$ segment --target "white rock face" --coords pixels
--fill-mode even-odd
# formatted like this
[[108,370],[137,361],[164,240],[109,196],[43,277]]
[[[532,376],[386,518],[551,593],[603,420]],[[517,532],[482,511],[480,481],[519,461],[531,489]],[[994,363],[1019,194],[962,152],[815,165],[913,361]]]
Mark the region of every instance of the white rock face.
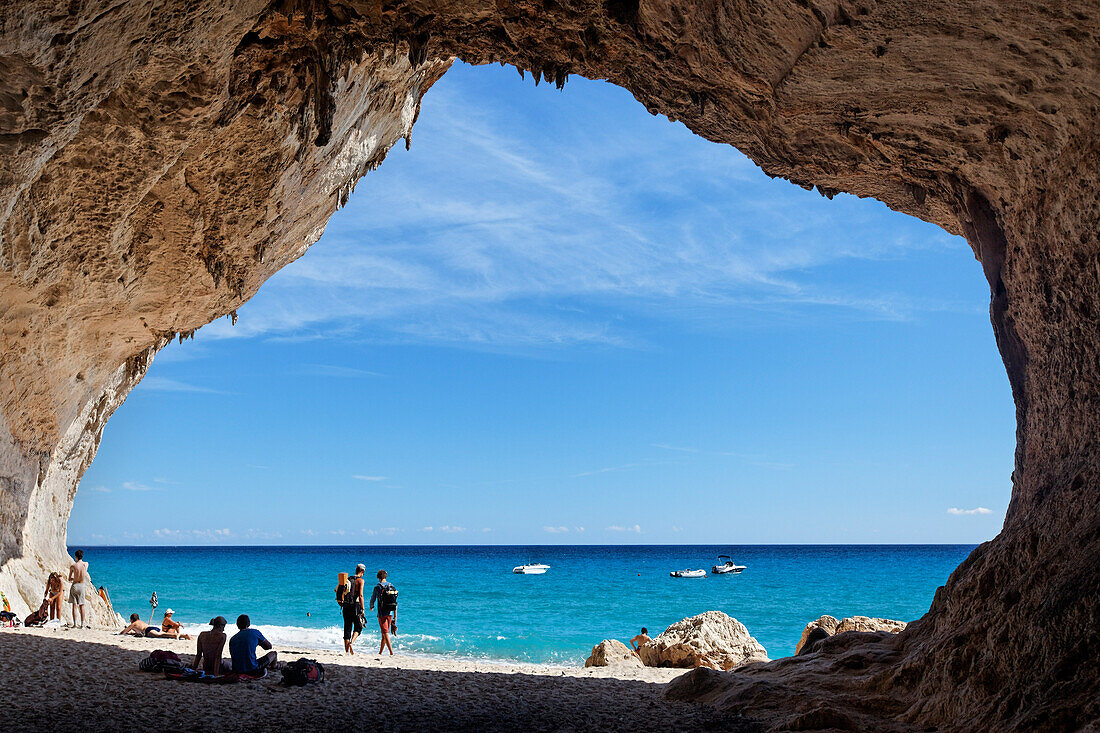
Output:
[[585,663],[585,667],[622,666],[640,667],[644,666],[640,658],[628,647],[620,641],[611,639],[603,641],[593,647],[591,654]]
[[719,611],[710,611],[675,623],[650,642],[640,648],[639,653],[645,666],[686,668],[705,667],[728,671],[749,662],[769,661],[766,651],[739,621]]

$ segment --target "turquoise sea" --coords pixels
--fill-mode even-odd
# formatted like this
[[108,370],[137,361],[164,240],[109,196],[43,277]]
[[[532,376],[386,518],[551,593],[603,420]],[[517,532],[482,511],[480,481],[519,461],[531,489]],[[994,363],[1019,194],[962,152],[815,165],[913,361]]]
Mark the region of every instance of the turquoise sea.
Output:
[[[157,621],[170,606],[178,620],[195,631],[218,613],[231,620],[245,612],[275,645],[341,650],[341,617],[333,593],[339,571],[352,573],[357,562],[367,564],[369,580],[382,567],[400,592],[396,649],[399,653],[571,665],[582,664],[592,646],[605,638],[628,639],[645,625],[653,636],[677,620],[709,610],[721,610],[743,622],[773,658],[791,655],[805,623],[823,614],[877,616],[909,621],[925,613],[936,590],[975,546],[971,545],[701,546],[635,546],[83,547],[95,585],[105,585],[119,614],[139,613],[148,620],[152,591],[158,593]],[[708,576],[719,552],[748,567],[741,575]],[[545,575],[514,575],[512,567],[530,561],[551,565]],[[704,567],[709,573],[705,579],[673,579],[669,570]],[[377,628],[370,624],[359,647],[366,652],[377,642]]]

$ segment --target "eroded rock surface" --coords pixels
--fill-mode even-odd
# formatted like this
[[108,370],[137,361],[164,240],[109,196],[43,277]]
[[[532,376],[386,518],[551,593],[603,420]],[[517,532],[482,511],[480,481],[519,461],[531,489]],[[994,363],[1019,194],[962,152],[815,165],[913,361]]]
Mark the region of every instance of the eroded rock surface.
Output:
[[[734,144],[770,173],[831,195],[840,190],[867,196],[966,236],[980,261],[991,295],[991,321],[1017,407],[1018,441],[1010,507],[1000,536],[978,548],[938,592],[929,612],[898,635],[846,634],[824,640],[820,653],[705,677],[710,697],[769,724],[876,729],[908,725],[959,730],[1071,729],[1100,721],[1100,334],[1100,7],[1092,0],[993,2],[882,0],[580,0],[568,3],[490,0],[164,0],[27,0],[0,6],[0,585],[10,597],[36,603],[43,571],[64,562],[64,532],[76,481],[94,453],[106,419],[162,343],[234,311],[268,276],[306,251],[359,177],[411,130],[420,98],[456,55],[475,63],[501,61],[561,85],[570,73],[609,80],[632,91],[651,112],[667,114],[714,141]],[[791,702],[806,708],[790,723]]]
[[796,655],[810,653],[816,650],[818,643],[833,635],[851,631],[867,633],[885,632],[890,633],[898,633],[906,628],[907,623],[895,620],[862,616],[849,617],[839,621],[834,617],[827,615],[823,615],[819,619],[809,622],[803,631],[795,650]]
[[739,621],[719,611],[710,611],[679,621],[639,648],[639,655],[645,666],[683,668],[705,667],[722,670],[730,670],[750,662],[768,661],[767,652]]
[[641,660],[628,646],[617,640],[604,640],[595,646],[585,663],[584,667],[623,666],[644,667]]

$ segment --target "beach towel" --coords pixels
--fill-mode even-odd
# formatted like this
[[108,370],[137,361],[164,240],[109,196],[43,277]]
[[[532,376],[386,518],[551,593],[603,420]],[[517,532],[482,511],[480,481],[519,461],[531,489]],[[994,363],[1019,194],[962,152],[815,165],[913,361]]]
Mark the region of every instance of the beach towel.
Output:
[[198,682],[206,684],[210,684],[219,682],[222,676],[209,674],[202,670],[198,670],[190,668],[183,668],[178,671],[165,671],[165,678],[167,679],[184,682]]
[[239,673],[233,673],[217,676],[213,681],[218,684],[234,684],[240,682],[250,682],[256,680],[263,679],[267,674],[267,670],[263,669],[251,674]]

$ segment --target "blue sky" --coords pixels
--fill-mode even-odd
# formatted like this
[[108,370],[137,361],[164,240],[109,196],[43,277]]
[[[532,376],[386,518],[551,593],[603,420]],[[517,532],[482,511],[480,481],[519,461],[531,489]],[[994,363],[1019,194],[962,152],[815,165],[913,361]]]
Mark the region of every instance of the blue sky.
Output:
[[872,201],[841,195],[831,201],[765,175],[735,149],[706,142],[662,117],[651,117],[625,90],[573,77],[562,92],[521,80],[512,68],[455,66],[426,97],[409,153],[397,146],[382,167],[364,178],[317,245],[265,285],[233,326],[224,318],[200,330],[193,341],[169,346],[107,427],[99,454],[82,482],[68,530],[72,544],[717,543],[978,542],[997,534],[1009,496],[1015,430],[1012,400],[988,320],[988,290],[966,241]]

